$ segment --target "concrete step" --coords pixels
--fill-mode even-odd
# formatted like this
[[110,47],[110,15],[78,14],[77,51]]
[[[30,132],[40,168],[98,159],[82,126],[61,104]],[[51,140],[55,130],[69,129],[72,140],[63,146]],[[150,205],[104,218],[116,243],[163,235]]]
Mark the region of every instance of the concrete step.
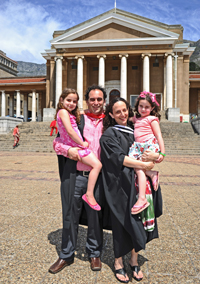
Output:
[[[51,127],[49,127],[50,123],[48,122],[30,122],[26,123],[22,123],[19,128],[20,132],[20,144],[17,148],[13,149],[13,140],[12,131],[8,134],[4,135],[0,135],[0,150],[3,151],[36,152],[54,152],[52,144],[54,139],[57,135],[50,136]],[[163,137],[165,143],[166,153],[168,155],[179,155],[183,154],[194,155],[200,155],[200,136],[195,134],[190,123],[176,123],[170,122],[166,120],[162,117],[160,124]]]

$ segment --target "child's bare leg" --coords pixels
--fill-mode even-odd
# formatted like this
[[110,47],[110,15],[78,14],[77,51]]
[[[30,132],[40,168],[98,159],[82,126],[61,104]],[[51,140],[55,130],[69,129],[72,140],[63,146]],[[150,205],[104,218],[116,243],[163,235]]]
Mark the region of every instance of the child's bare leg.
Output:
[[140,206],[144,205],[147,201],[146,196],[146,175],[144,171],[140,169],[135,169],[135,171],[138,177],[139,194],[137,202],[136,201],[135,206]]
[[90,204],[93,205],[97,204],[97,203],[94,197],[94,188],[98,177],[102,167],[102,165],[101,163],[94,154],[95,153],[91,153],[87,156],[82,158],[81,161],[85,164],[91,166],[92,168],[89,175],[88,180],[88,184],[87,189],[86,196]]
[[150,171],[146,171],[146,175],[151,178],[154,190],[157,191],[159,183],[159,173],[158,171],[154,171],[148,170]]

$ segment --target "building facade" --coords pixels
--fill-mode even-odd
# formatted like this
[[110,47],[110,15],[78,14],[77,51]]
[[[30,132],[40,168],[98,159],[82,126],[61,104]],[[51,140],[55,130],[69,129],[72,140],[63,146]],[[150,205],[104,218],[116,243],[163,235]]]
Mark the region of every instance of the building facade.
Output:
[[132,106],[140,92],[146,90],[157,94],[157,99],[160,103],[162,110],[173,108],[180,108],[180,113],[183,117],[185,121],[189,121],[189,57],[195,49],[187,43],[183,43],[183,27],[180,25],[168,25],[117,9],[114,9],[64,31],[55,31],[51,43],[51,49],[45,51],[42,55],[47,60],[46,107],[51,108],[56,106],[59,97],[62,91],[65,87],[76,88],[80,96],[79,105],[80,109],[86,108],[84,97],[84,93],[87,87],[95,83],[101,85],[106,89],[108,95],[107,104],[113,96],[120,96],[128,100]]
[[18,71],[17,70],[17,62],[7,57],[5,52],[4,54],[4,52],[0,50],[0,78],[5,77],[13,77],[17,76]]
[[46,60],[47,72],[47,77],[11,78],[0,78],[0,116],[23,116],[26,122],[30,116],[34,120],[45,121],[53,119],[59,96],[64,88],[69,87],[77,90],[80,98],[79,103],[80,110],[87,108],[84,96],[86,88],[93,84],[98,84],[105,88],[108,95],[106,103],[116,96],[120,96],[127,99],[133,107],[137,96],[144,90],[156,93],[162,110],[178,110],[178,114],[188,123],[190,112],[200,116],[200,74],[196,72],[189,73],[189,59],[195,48],[189,46],[189,43],[183,43],[183,27],[179,25],[168,25],[117,9],[113,9],[105,13],[64,31],[54,31],[50,49],[46,50],[42,54]]

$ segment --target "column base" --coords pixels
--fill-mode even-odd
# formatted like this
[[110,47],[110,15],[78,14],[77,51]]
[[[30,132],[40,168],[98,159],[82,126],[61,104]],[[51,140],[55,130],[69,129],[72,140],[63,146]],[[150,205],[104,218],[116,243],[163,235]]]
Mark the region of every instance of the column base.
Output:
[[180,108],[168,108],[166,112],[166,116],[169,121],[174,122],[180,122]]
[[55,112],[56,114],[56,109],[54,108],[44,108],[43,111],[43,119],[44,123],[46,121],[50,121],[54,120]]
[[13,117],[0,117],[0,134],[6,134],[8,133],[16,127],[16,125],[18,125],[22,123],[23,121],[22,119],[18,119]]

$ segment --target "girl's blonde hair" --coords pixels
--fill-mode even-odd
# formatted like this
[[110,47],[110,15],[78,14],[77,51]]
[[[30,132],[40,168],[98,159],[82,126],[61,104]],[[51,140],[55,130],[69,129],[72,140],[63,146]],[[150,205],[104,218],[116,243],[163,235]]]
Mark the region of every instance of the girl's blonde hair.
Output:
[[[76,91],[76,90],[69,88],[65,88],[62,92],[62,94],[61,94],[58,102],[55,116],[55,120],[57,120],[57,114],[60,109],[65,109],[65,107],[64,107],[62,102],[61,99],[63,100],[70,94],[76,94],[77,96],[77,101],[79,100],[79,96],[77,92]],[[71,113],[76,117],[76,123],[79,124],[80,122],[80,113],[78,107],[78,103],[76,107]]]

